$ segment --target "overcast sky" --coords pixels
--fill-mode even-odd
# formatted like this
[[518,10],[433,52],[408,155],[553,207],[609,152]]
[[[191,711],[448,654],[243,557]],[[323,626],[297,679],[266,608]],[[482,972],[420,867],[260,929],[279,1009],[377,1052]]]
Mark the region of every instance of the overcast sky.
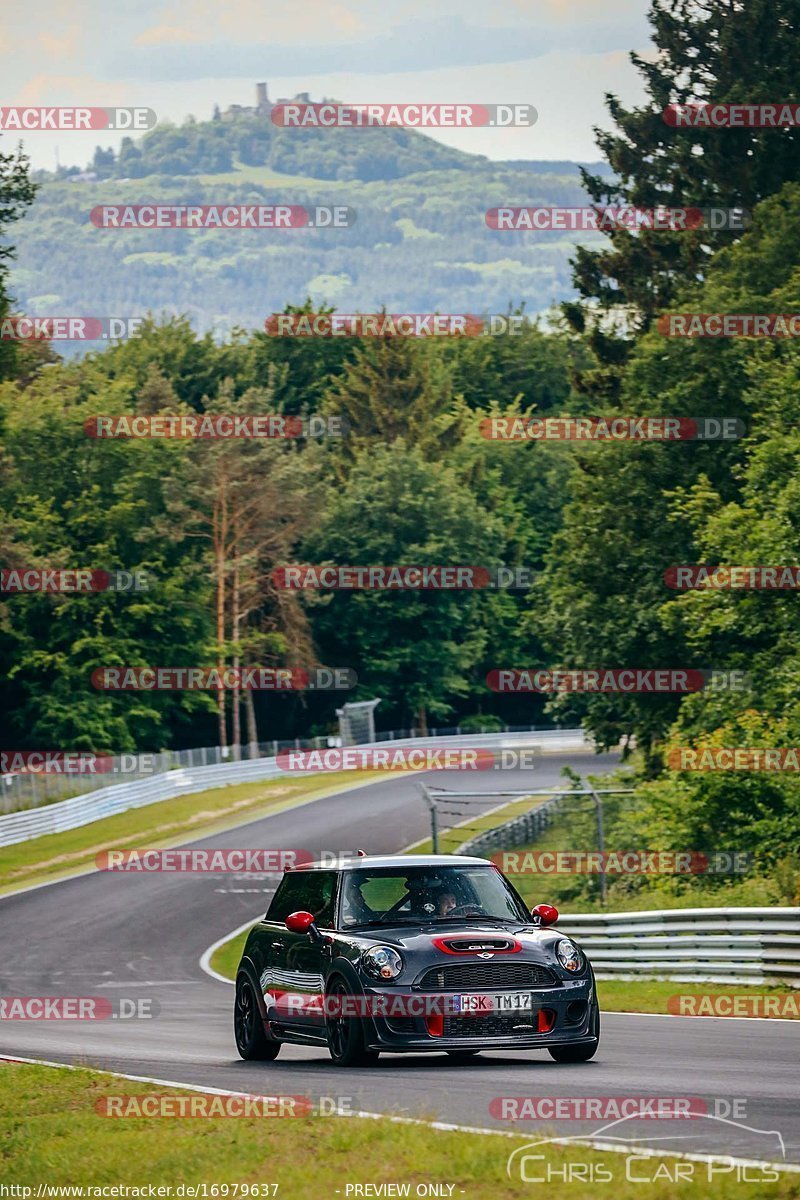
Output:
[[[591,126],[609,126],[602,97],[611,90],[630,105],[643,96],[638,74],[627,60],[629,50],[648,51],[647,0],[507,0],[502,6],[477,0],[397,0],[391,5],[368,0],[182,0],[43,0],[34,7],[18,5],[7,8],[0,31],[0,105],[141,106],[155,109],[161,120],[182,121],[189,113],[206,120],[216,104],[253,104],[256,80],[267,80],[271,99],[307,90],[315,100],[325,95],[352,102],[531,102],[539,112],[539,122],[531,129],[436,131],[438,140],[496,159],[518,158],[592,160],[598,157]],[[35,167],[54,167],[56,148],[62,165],[86,164],[98,143],[118,145],[121,135],[41,132],[22,139]],[[13,135],[5,134],[0,145],[7,153]]]

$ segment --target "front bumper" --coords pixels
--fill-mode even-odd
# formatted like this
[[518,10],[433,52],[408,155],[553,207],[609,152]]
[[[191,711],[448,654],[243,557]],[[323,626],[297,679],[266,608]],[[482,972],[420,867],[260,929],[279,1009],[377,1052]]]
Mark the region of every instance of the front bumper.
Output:
[[[583,979],[565,981],[562,985],[532,990],[532,1008],[524,1011],[445,1015],[441,1021],[432,1021],[422,1010],[419,1015],[405,1015],[408,1009],[415,1010],[414,999],[421,1002],[425,999],[411,987],[367,987],[364,994],[380,1009],[385,1008],[386,1015],[373,1015],[366,1020],[365,1041],[368,1049],[397,1052],[408,1051],[416,1052],[467,1049],[531,1049],[592,1041],[592,1021],[597,1002],[593,978],[590,971]],[[540,1033],[538,1015],[541,1010],[545,1012],[548,1027]],[[437,995],[444,1003],[459,993],[442,992]],[[502,994],[506,989],[493,989],[491,994]],[[403,1011],[403,1015],[393,1014],[393,1009]]]

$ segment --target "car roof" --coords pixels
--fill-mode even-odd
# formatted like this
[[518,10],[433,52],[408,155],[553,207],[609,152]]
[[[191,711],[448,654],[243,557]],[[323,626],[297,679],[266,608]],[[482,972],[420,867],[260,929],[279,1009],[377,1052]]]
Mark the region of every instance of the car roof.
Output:
[[369,869],[394,868],[401,869],[423,867],[462,866],[476,866],[489,867],[494,865],[488,859],[456,855],[389,855],[385,856],[366,856],[349,858],[332,865],[321,861],[298,865],[294,870],[340,870],[344,871]]

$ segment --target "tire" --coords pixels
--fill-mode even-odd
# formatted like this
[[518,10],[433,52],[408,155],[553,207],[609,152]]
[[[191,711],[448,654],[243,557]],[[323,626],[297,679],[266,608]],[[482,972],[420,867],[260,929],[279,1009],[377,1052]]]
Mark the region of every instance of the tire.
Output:
[[599,1044],[600,1032],[600,1017],[599,1006],[595,1010],[592,1040],[583,1044],[556,1046],[548,1048],[550,1055],[557,1063],[577,1063],[589,1061],[596,1055]]
[[[329,1015],[326,1018],[326,1031],[330,1056],[337,1066],[346,1067],[371,1065],[378,1061],[379,1053],[365,1049],[363,1023],[356,1017]],[[352,995],[343,979],[338,977],[330,983],[327,995],[343,997]]]
[[447,1055],[452,1058],[455,1063],[460,1064],[464,1064],[469,1062],[481,1052],[477,1049],[466,1049],[464,1050],[450,1050],[446,1051]]
[[234,1033],[237,1049],[240,1057],[246,1060],[275,1060],[282,1044],[267,1037],[258,1006],[254,989],[248,977],[242,973],[237,980],[234,1010]]

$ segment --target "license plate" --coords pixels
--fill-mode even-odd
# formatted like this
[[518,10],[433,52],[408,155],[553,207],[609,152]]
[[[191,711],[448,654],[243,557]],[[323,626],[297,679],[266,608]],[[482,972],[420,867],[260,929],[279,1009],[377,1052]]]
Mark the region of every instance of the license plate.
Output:
[[455,997],[458,1011],[464,1013],[506,1012],[529,1011],[532,1006],[532,997],[530,993],[504,993],[490,994],[483,993],[479,994],[465,994]]

